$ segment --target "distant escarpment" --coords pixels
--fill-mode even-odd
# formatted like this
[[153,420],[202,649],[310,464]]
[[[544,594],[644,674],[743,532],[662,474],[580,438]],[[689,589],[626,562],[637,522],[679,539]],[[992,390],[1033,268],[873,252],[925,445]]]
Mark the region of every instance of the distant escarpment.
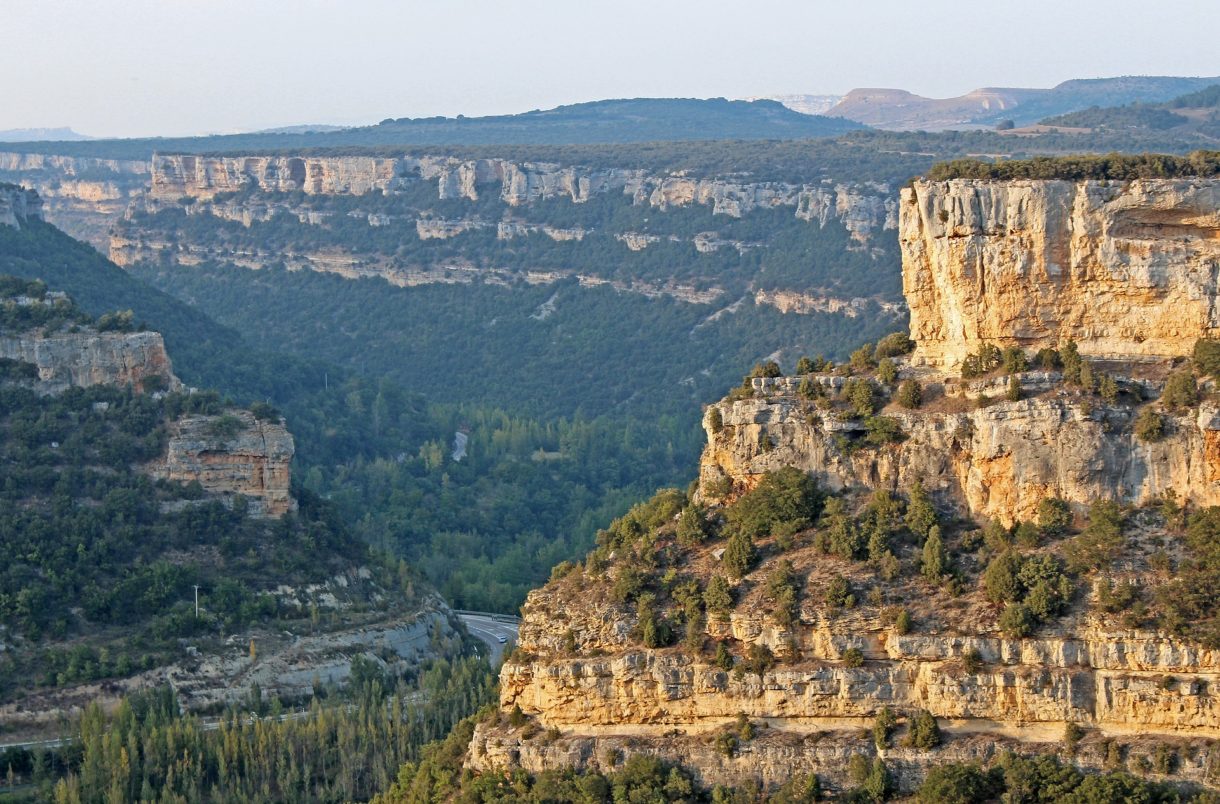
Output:
[[[355,278],[374,276],[402,286],[475,281],[506,285],[578,279],[582,285],[599,285],[702,304],[750,295],[755,303],[798,314],[854,313],[880,303],[886,315],[901,317],[892,268],[896,263],[897,202],[887,184],[752,182],[747,176],[703,177],[620,168],[442,155],[366,156],[205,156],[162,154],[153,158],[150,193],[136,200],[113,229],[108,252],[118,265],[228,263],[253,269],[280,264]],[[818,300],[811,303],[791,303],[799,296]]]
[[1220,335],[1220,291],[1215,266],[1220,257],[1220,178],[1119,180],[981,180],[917,181],[902,192],[900,237],[904,291],[910,310],[916,362],[954,370],[984,343],[1033,351],[1075,340],[1084,356],[1115,360],[1156,360],[1189,354],[1197,338]]
[[[25,153],[0,152],[0,181],[16,182],[37,192],[46,220],[102,250],[107,247],[110,225],[119,218],[135,196],[144,192],[149,179],[150,165],[147,161],[105,159]],[[4,214],[0,211],[0,221],[4,221]]]

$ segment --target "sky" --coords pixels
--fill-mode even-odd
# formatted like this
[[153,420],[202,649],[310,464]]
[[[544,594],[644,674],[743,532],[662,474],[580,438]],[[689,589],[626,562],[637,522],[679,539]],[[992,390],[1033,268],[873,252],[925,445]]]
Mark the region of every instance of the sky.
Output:
[[775,94],[841,94],[854,87],[897,87],[934,97],[951,97],[981,86],[1051,86],[1065,79],[1125,75],[1220,75],[1215,39],[1220,10],[1217,0],[970,0],[699,0],[85,0],[2,0],[0,129],[67,126],[94,136],[179,135],[241,131],[304,123],[367,124],[391,117],[503,114],[609,97],[744,97]]

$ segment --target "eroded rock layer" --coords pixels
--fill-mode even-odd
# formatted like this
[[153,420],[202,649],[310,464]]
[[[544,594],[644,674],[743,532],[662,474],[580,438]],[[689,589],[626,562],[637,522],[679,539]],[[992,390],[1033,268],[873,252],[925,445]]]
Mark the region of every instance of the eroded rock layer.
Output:
[[[864,422],[820,411],[796,394],[796,380],[756,380],[762,391],[753,398],[711,405],[704,421],[708,442],[700,463],[700,490],[705,499],[718,500],[754,487],[765,472],[793,465],[814,475],[826,488],[910,489],[917,483],[955,502],[960,510],[977,518],[997,518],[1006,523],[1032,519],[1041,500],[1054,496],[1082,507],[1100,498],[1143,504],[1172,492],[1199,506],[1220,505],[1220,409],[1210,403],[1171,419],[1170,433],[1159,441],[1142,441],[1133,434],[1132,423],[1137,414],[1130,406],[1098,404],[1096,400],[1048,393],[1014,402],[1003,401],[984,407],[962,405],[957,411],[887,409],[884,414],[897,422],[903,435],[901,442],[878,448],[859,449],[865,430]],[[1026,392],[1035,387],[1036,375],[1025,381]],[[714,409],[722,424],[713,427]]]
[[984,343],[1035,350],[1075,339],[1082,354],[1113,359],[1155,359],[1189,354],[1197,338],[1220,334],[1217,263],[1220,259],[1220,179],[1162,179],[1130,181],[958,180],[939,182],[917,181],[901,192],[899,233],[903,260],[903,289],[911,312],[911,336],[917,342],[916,360],[933,365],[954,368]]

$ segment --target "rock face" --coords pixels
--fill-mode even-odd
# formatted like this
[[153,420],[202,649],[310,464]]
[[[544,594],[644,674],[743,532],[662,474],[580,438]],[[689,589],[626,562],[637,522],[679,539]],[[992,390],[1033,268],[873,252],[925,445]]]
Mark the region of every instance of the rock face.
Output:
[[42,217],[75,237],[86,241],[103,251],[106,247],[110,225],[121,216],[134,196],[143,192],[147,184],[150,167],[147,161],[101,159],[52,155],[0,152],[0,182],[11,181],[36,191],[42,200]]
[[[759,397],[713,405],[704,420],[708,441],[700,466],[701,490],[706,499],[718,499],[718,487],[728,478],[735,493],[753,487],[765,472],[792,465],[809,472],[830,489],[861,488],[909,489],[917,482],[955,502],[958,508],[976,518],[997,518],[1006,523],[1032,519],[1040,500],[1054,496],[1083,507],[1100,498],[1142,504],[1171,492],[1199,506],[1220,505],[1220,409],[1209,403],[1189,414],[1173,418],[1169,436],[1157,442],[1142,442],[1131,433],[1135,412],[1128,406],[1109,406],[1068,396],[1047,395],[955,412],[888,410],[884,413],[897,421],[905,438],[898,444],[860,449],[863,423],[820,412],[796,394],[796,380],[759,381]],[[711,412],[714,408],[724,424],[714,429]],[[773,447],[759,447],[765,438]]]
[[219,193],[242,191],[252,186],[262,191],[283,192],[299,191],[308,194],[347,194],[360,195],[375,191],[383,191],[397,178],[400,161],[394,158],[349,156],[343,157],[270,157],[266,156],[216,157],[188,155],[154,155],[152,161],[151,190],[152,196],[174,199],[182,197],[209,198]]
[[1047,180],[915,182],[902,192],[900,238],[903,260],[903,287],[911,312],[911,335],[917,344],[916,361],[952,369],[984,342],[1033,350],[1075,339],[1082,354],[1119,360],[1152,359],[1188,355],[1199,337],[1220,334],[1219,286],[1215,267],[1220,257],[1220,179],[1160,179],[1132,181],[1051,181]]
[[[951,738],[945,747],[932,752],[894,746],[881,752],[905,791],[915,787],[929,766],[952,761],[990,761],[1003,749],[1026,753],[1055,751],[1069,722],[1089,729],[1095,743],[1115,739],[1131,755],[1189,739],[1216,758],[1220,729],[1220,699],[1211,692],[1220,681],[1220,652],[1155,631],[1120,627],[1112,617],[1081,607],[1031,639],[1005,639],[996,626],[996,611],[976,593],[949,603],[917,584],[893,583],[888,592],[911,607],[920,626],[905,634],[885,620],[883,607],[868,603],[851,610],[827,608],[817,591],[835,571],[867,576],[801,546],[784,554],[807,580],[796,621],[783,626],[769,615],[759,593],[770,570],[760,567],[737,587],[738,602],[726,617],[710,615],[705,634],[730,646],[765,646],[784,661],[757,671],[727,671],[711,660],[709,651],[680,648],[646,649],[639,644],[637,616],[606,593],[619,568],[589,572],[579,569],[531,594],[523,610],[519,648],[501,672],[501,708],[534,717],[540,727],[558,729],[559,741],[527,741],[503,722],[483,724],[475,734],[468,762],[481,770],[516,765],[535,771],[568,765],[605,767],[605,751],[657,754],[691,768],[705,783],[741,784],[747,778],[778,785],[797,772],[814,772],[837,787],[851,786],[844,769],[852,753],[878,754],[867,732],[884,706],[897,714],[927,709]],[[730,759],[712,749],[713,738],[742,715],[764,726],[763,736]],[[720,570],[712,546],[688,548],[678,577],[705,579]],[[1198,754],[1185,776],[1209,785],[1207,757]],[[1101,766],[1087,747],[1067,760],[1089,767]]]
[[281,422],[261,420],[245,410],[234,410],[220,416],[191,415],[182,417],[170,424],[167,453],[164,459],[148,467],[149,473],[155,477],[185,483],[198,481],[206,492],[231,499],[237,494],[248,500],[250,515],[263,518],[276,517],[297,509],[297,504],[290,492],[290,466],[294,451],[294,439]]
[[0,333],[0,357],[32,364],[38,368],[37,389],[43,393],[58,393],[73,386],[112,385],[133,387],[138,391],[147,391],[155,378],[157,388],[174,391],[182,386],[175,375],[161,335],[155,332],[120,333],[116,332],[98,332],[89,328],[79,328],[77,332],[61,331],[49,335],[34,331],[19,333]]
[[876,233],[897,228],[897,204],[884,184],[843,185],[759,183],[650,174],[638,169],[600,168],[498,159],[464,159],[441,155],[389,157],[338,156],[328,157],[203,156],[163,154],[154,156],[151,165],[151,197],[173,201],[185,197],[207,200],[219,194],[256,189],[265,192],[303,192],[310,195],[357,195],[400,192],[417,179],[436,183],[438,199],[477,200],[498,185],[498,197],[512,208],[554,198],[566,198],[574,203],[585,203],[597,194],[616,191],[630,196],[634,202],[662,210],[696,204],[712,207],[712,213],[739,218],[757,209],[792,207],[797,218],[825,225],[831,221],[841,221],[858,241],[866,242]]
[[0,184],[0,225],[8,226],[21,229],[29,219],[42,220],[42,202],[37,193],[14,185]]

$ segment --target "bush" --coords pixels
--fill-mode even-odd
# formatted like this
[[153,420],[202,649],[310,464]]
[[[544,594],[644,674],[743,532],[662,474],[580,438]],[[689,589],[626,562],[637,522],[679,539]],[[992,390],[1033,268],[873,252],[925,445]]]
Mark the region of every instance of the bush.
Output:
[[967,673],[973,674],[979,672],[983,664],[981,655],[975,648],[970,648],[963,652],[962,657],[963,667]]
[[1011,374],[1027,370],[1029,365],[1027,357],[1023,350],[1014,346],[1003,349],[1001,355],[1001,364],[1005,373]]
[[698,506],[693,505],[685,507],[679,517],[676,532],[676,537],[679,543],[685,546],[694,546],[704,541],[707,535],[707,525],[704,511]]
[[1061,362],[1059,352],[1051,348],[1043,348],[1035,355],[1034,364],[1039,368],[1045,371],[1052,371],[1061,367]]
[[904,608],[897,615],[894,622],[894,629],[897,634],[904,635],[910,632],[913,625],[910,613]]
[[922,804],[982,804],[996,799],[1004,789],[1002,771],[984,772],[978,764],[950,764],[931,767],[915,797]]
[[873,368],[875,364],[873,356],[874,350],[874,346],[870,343],[866,343],[850,354],[849,363],[853,370],[862,372]]
[[724,642],[718,642],[716,653],[715,662],[718,667],[726,672],[733,669],[735,662],[732,655]]
[[866,379],[854,378],[845,383],[844,395],[854,415],[860,417],[870,416],[876,411],[875,396],[875,390],[872,382]]
[[893,383],[897,378],[897,366],[891,359],[885,358],[880,361],[878,365],[877,376],[879,381],[888,385]]
[[1021,639],[1027,637],[1032,633],[1035,624],[1033,616],[1030,611],[1025,605],[1017,603],[1009,603],[1001,614],[997,624],[1005,637],[1012,639]]
[[708,425],[713,433],[720,433],[723,429],[723,418],[719,407],[714,406],[709,409],[707,416]]
[[829,608],[836,609],[854,607],[856,601],[852,589],[852,585],[848,579],[842,576],[835,576],[828,584],[824,593],[824,601]]
[[734,531],[757,537],[769,535],[780,525],[793,524],[799,529],[809,527],[819,514],[823,497],[813,477],[793,467],[786,467],[777,471],[766,473],[756,488],[746,494],[728,509],[727,516],[730,528]]
[[985,595],[989,601],[996,604],[1020,600],[1022,590],[1017,576],[1021,568],[1021,558],[1014,550],[1005,550],[996,555],[989,563],[983,573],[982,584]]
[[896,396],[896,400],[900,406],[909,409],[918,409],[922,403],[922,389],[920,383],[916,380],[910,379],[903,382],[899,388]]
[[897,726],[897,719],[888,706],[883,706],[875,717],[872,731],[875,745],[879,751],[889,746],[889,738]]
[[750,536],[746,531],[737,530],[729,539],[722,558],[722,562],[731,575],[738,578],[742,577],[748,573],[757,559],[757,551]]
[[863,666],[865,659],[864,654],[858,648],[850,647],[845,650],[842,657],[847,667],[852,668],[857,668]]
[[899,442],[904,438],[900,423],[895,418],[884,416],[869,416],[864,419],[864,424],[866,431],[865,441],[876,446]]
[[1049,537],[1056,537],[1064,535],[1072,525],[1073,517],[1071,509],[1066,501],[1056,498],[1047,498],[1040,501],[1037,511],[1037,523],[1043,534]]
[[1220,376],[1220,340],[1210,339],[1200,339],[1195,343],[1192,355],[1193,364],[1204,374],[1214,377]]
[[1167,380],[1161,396],[1162,404],[1169,410],[1178,411],[1190,408],[1197,404],[1197,384],[1192,372],[1188,370],[1174,372]]
[[1147,405],[1141,411],[1134,422],[1134,433],[1139,440],[1150,443],[1162,440],[1166,434],[1166,425],[1162,415]]
[[929,750],[940,745],[942,740],[938,724],[934,716],[926,710],[920,709],[910,719],[908,735],[905,742],[907,746],[923,750]]
[[703,595],[704,603],[708,611],[719,614],[726,613],[731,610],[734,602],[730,586],[723,576],[716,574],[710,579]]
[[904,519],[905,526],[922,542],[933,526],[937,524],[938,517],[930,496],[918,480],[909,493],[906,513]]
[[948,557],[944,548],[940,533],[940,528],[934,525],[930,529],[924,544],[921,557],[921,573],[925,579],[931,583],[936,584],[940,582],[946,570]]
[[914,341],[904,332],[896,332],[888,335],[878,341],[874,355],[878,360],[907,354],[913,351],[915,347]]
[[1008,401],[1012,402],[1019,401],[1022,397],[1023,390],[1019,379],[1015,375],[1009,377],[1005,396]]

